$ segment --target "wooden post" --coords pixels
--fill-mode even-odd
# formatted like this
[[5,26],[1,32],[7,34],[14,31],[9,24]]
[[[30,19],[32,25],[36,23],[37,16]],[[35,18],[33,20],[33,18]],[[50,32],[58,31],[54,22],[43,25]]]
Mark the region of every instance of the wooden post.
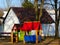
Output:
[[[26,44],[25,40],[23,40],[24,45]],[[25,33],[24,37],[26,35],[26,31]]]
[[36,30],[36,45],[38,42],[38,30]]
[[26,44],[24,39],[23,41],[24,45]]
[[13,31],[11,31],[11,41],[13,44]]
[[16,42],[18,42],[18,33],[16,29]]

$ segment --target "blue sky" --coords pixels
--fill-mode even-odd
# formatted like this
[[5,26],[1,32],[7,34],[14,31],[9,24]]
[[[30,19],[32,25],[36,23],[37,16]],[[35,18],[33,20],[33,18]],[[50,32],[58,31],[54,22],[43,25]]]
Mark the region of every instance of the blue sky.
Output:
[[[8,3],[7,5],[8,2],[11,8],[13,6],[16,7],[21,7],[24,0],[8,0],[7,4],[6,1],[7,0],[0,0],[0,8],[3,8],[4,9],[8,7]],[[33,2],[35,0],[30,0]],[[59,3],[59,0],[58,1]],[[53,2],[52,1],[52,3],[53,3]]]
[[[15,7],[20,7],[23,1],[23,0],[8,0],[8,2],[6,3],[6,0],[0,0],[0,8],[3,8],[3,9],[8,7],[8,5],[12,7],[12,6],[15,6]],[[8,4],[7,4],[8,3]]]

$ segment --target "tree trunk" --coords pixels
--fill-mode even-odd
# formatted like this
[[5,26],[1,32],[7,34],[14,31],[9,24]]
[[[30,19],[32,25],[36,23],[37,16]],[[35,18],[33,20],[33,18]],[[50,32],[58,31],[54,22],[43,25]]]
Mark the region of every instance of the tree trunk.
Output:
[[36,14],[36,20],[38,20],[38,0],[35,0],[34,2],[34,6]]
[[[34,5],[36,16],[36,21],[38,21],[38,0],[36,0],[34,1]],[[36,29],[36,45],[38,42],[38,31]]]
[[59,35],[58,30],[58,24],[59,22],[57,16],[57,0],[55,0],[55,38],[58,38],[59,37],[58,33]]
[[40,20],[41,15],[42,17],[42,12],[44,1],[45,0],[41,0],[40,11],[39,18],[39,22]]

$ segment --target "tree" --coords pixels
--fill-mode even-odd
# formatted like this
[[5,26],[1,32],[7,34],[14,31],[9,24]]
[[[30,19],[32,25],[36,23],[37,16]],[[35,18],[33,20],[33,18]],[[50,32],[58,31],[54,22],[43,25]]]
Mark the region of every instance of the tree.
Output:
[[44,3],[44,0],[41,0],[40,11],[39,19],[40,21],[40,17],[42,16],[42,11]]
[[[36,14],[36,21],[38,21],[38,0],[35,0],[34,2],[34,6]],[[36,45],[38,42],[38,31],[36,31]]]
[[25,8],[33,8],[34,6],[30,1],[26,0],[22,3],[22,6]]
[[[44,0],[44,6],[46,5],[48,6],[46,7],[51,7],[51,10],[52,9],[56,9],[53,7],[55,6],[54,1],[55,0]],[[50,8],[48,8],[49,10]],[[53,2],[53,3],[52,4],[52,2]]]
[[34,6],[36,14],[36,20],[39,20],[38,13],[38,0],[35,0],[34,2]]
[[[59,37],[58,25],[59,26],[59,16],[57,15],[57,4],[58,4],[58,0],[53,0],[51,1],[51,0],[49,0],[51,2],[49,4],[52,5],[53,9],[55,10],[55,36],[57,38]],[[52,1],[54,2],[54,4],[52,4]],[[47,1],[47,0],[46,0]],[[47,3],[46,4],[47,4]],[[51,4],[50,4],[51,3]]]
[[59,35],[58,29],[59,21],[57,15],[57,1],[59,0],[54,0],[55,4],[55,16],[56,14],[55,19],[55,29],[56,27],[55,32],[55,37],[58,38],[59,37],[58,33]]

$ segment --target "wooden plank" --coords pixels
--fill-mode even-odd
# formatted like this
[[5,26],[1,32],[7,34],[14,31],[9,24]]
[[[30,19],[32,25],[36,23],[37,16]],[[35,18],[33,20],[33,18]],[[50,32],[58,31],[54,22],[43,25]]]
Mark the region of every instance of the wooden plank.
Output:
[[38,30],[36,30],[36,45],[38,42]]
[[11,31],[11,41],[13,44],[13,31]]

